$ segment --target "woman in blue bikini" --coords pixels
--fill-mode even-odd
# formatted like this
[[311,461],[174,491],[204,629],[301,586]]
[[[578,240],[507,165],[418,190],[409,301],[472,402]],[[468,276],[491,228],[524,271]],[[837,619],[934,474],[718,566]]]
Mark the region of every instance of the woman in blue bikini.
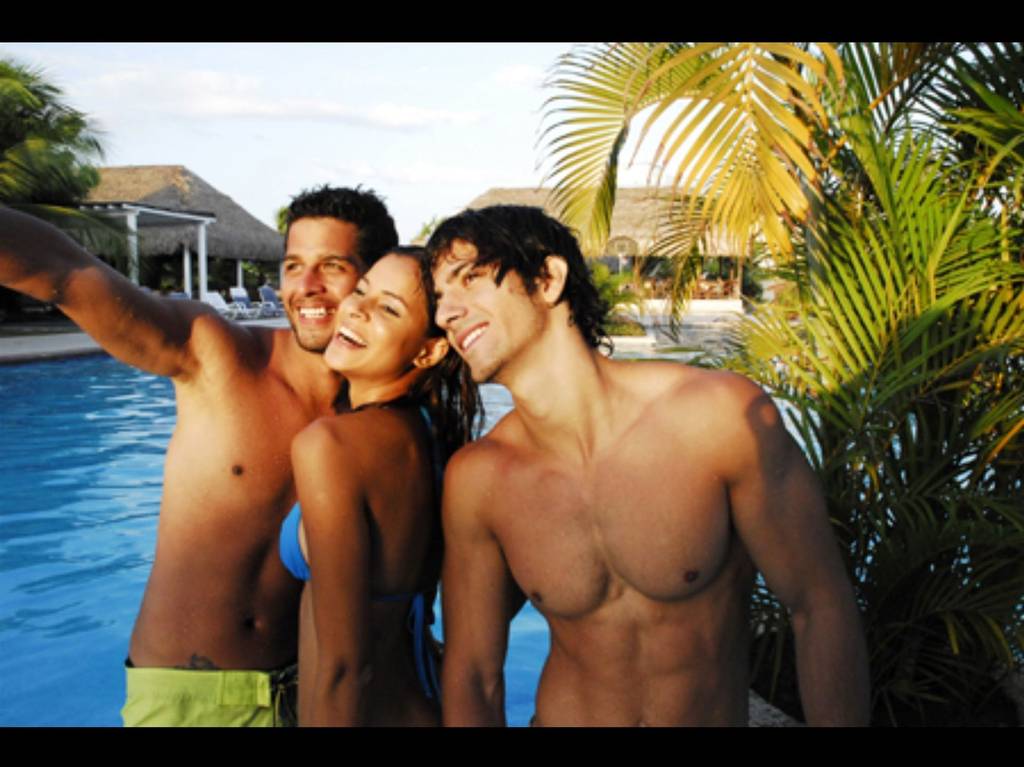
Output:
[[434,321],[434,303],[429,264],[421,248],[398,248],[377,261],[338,308],[335,336],[323,357],[329,366],[346,377],[350,410],[317,420],[296,437],[291,449],[299,503],[281,528],[281,559],[305,583],[300,610],[299,667],[299,722],[304,725],[436,725],[440,723],[435,650],[429,629],[442,552],[439,506],[444,461],[469,438],[480,409],[476,385]]

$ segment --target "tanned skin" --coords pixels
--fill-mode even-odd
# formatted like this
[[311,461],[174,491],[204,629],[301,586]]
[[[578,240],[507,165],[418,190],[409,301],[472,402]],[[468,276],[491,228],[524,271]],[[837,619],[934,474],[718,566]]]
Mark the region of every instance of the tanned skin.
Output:
[[202,302],[168,300],[144,291],[89,254],[61,232],[29,216],[0,207],[0,284],[56,305],[115,358],[141,370],[171,378],[176,393],[177,421],[167,451],[154,564],[130,641],[130,659],[136,666],[270,670],[295,662],[297,654],[297,620],[300,585],[280,564],[276,544],[280,523],[296,499],[290,456],[291,439],[316,418],[331,412],[343,379],[325,366],[320,353],[330,337],[337,305],[353,287],[363,266],[356,254],[356,226],[331,218],[303,218],[293,222],[287,242],[282,297],[294,330],[246,327],[227,321]]
[[402,255],[384,255],[339,307],[337,334],[323,356],[328,365],[346,375],[350,404],[358,411],[323,417],[300,433],[293,443],[292,454],[302,511],[299,540],[312,572],[302,596],[299,666],[299,721],[301,725],[437,726],[440,722],[439,700],[428,700],[418,680],[407,621],[411,599],[383,601],[374,597],[417,594],[437,583],[440,565],[441,539],[432,439],[418,407],[369,407],[401,398],[426,369],[439,363],[449,349],[444,337],[427,338],[428,312],[417,261]]
[[503,667],[510,621],[526,596],[549,623],[552,645],[537,689],[535,725],[748,725],[749,601],[757,570],[792,614],[801,696],[809,724],[862,726],[869,721],[866,650],[852,588],[844,570],[818,482],[769,397],[743,377],[670,363],[613,361],[592,350],[571,322],[567,302],[559,303],[568,267],[558,255],[546,258],[547,275],[531,296],[515,271],[496,284],[493,267],[476,266],[476,246],[457,238],[433,271],[439,295],[437,320],[479,381],[492,380],[509,388],[516,407],[485,437],[461,449],[448,464],[442,517],[446,541],[443,588],[446,652],[442,677],[444,722],[453,725],[505,725]]

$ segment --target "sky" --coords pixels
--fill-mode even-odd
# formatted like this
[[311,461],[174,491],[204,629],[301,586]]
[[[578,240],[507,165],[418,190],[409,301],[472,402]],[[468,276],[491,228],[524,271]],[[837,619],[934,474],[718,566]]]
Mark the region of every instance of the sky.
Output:
[[[456,213],[492,187],[537,187],[544,176],[539,138],[544,102],[553,92],[542,83],[559,56],[572,50],[572,43],[438,43],[254,44],[232,43],[0,43],[0,56],[42,70],[50,82],[63,89],[67,103],[88,115],[106,147],[102,165],[182,164],[267,224],[274,227],[276,211],[301,190],[322,184],[369,187],[383,196],[397,224],[401,240],[408,243],[430,219]],[[637,167],[620,175],[620,185],[642,184],[646,174]]]

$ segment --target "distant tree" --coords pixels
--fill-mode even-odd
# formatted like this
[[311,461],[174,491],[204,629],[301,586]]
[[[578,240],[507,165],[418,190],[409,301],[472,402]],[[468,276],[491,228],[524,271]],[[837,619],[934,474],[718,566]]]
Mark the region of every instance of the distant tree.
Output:
[[276,226],[278,231],[283,235],[287,235],[287,218],[289,205],[283,205],[277,209],[276,216]]
[[[41,72],[5,58],[0,60],[0,204],[16,207],[59,226],[91,250],[104,252],[116,258],[123,255],[126,249],[122,227],[74,208],[99,181],[99,174],[91,162],[102,158],[102,149],[98,134],[89,124],[85,115],[64,103],[62,90],[46,80]],[[0,316],[18,305],[8,291],[0,297]]]
[[435,216],[423,223],[413,241],[417,243],[425,243],[434,231],[443,220],[441,216]]
[[7,204],[38,204],[70,206],[82,199],[99,181],[98,173],[89,161],[102,158],[102,149],[97,133],[89,127],[86,116],[64,103],[62,91],[44,79],[42,73],[20,65],[9,59],[1,59],[0,64],[0,202]]
[[102,159],[103,153],[98,132],[91,127],[86,116],[65,103],[62,90],[46,80],[42,72],[24,66],[10,59],[0,59],[0,203],[21,209],[47,220],[65,230],[89,248],[116,256],[124,253],[123,227],[74,208],[99,181],[99,174],[91,162]]

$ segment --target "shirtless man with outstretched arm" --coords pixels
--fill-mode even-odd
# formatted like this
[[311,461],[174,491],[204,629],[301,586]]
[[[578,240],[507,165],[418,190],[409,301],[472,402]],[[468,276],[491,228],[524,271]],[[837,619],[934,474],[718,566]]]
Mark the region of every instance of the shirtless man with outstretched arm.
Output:
[[300,585],[282,566],[275,546],[282,520],[296,499],[290,456],[291,439],[315,419],[331,412],[343,379],[324,365],[320,354],[332,337],[336,306],[352,290],[362,272],[398,240],[394,224],[382,202],[369,191],[322,188],[297,196],[290,208],[281,292],[291,330],[244,326],[227,321],[202,302],[169,300],[143,291],[55,229],[27,215],[0,206],[0,284],[57,305],[112,356],[139,369],[173,379],[178,419],[167,450],[155,559],[130,642],[125,724],[248,724],[272,722],[279,703],[268,690],[296,659]]
[[575,239],[565,227],[534,208],[499,206],[461,214],[441,224],[430,239],[438,301],[437,320],[479,381],[496,381],[511,390],[515,408],[485,437],[458,451],[447,467],[443,513],[446,547],[442,589],[446,648],[442,677],[445,724],[505,725],[503,672],[509,623],[525,597],[547,618],[552,646],[537,689],[535,725],[744,725],[748,723],[750,597],[757,570],[792,614],[802,702],[809,724],[868,724],[868,673],[859,614],[815,477],[768,396],[742,376],[663,362],[613,361],[598,352],[603,311]]

